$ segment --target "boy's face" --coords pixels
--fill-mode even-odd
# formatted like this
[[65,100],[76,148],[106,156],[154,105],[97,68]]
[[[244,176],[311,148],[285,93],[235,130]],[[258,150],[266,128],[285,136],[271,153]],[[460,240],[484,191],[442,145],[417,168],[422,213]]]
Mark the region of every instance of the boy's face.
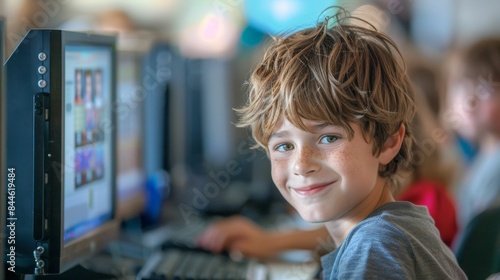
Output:
[[379,198],[377,189],[384,188],[384,180],[378,176],[379,158],[373,155],[373,145],[364,140],[360,126],[354,123],[350,124],[354,132],[353,138],[349,141],[346,131],[340,127],[303,119],[305,125],[311,132],[303,131],[285,119],[278,124],[267,145],[272,166],[272,178],[279,190],[288,202],[298,211],[302,218],[310,222],[322,222],[346,218],[355,218],[369,205]]

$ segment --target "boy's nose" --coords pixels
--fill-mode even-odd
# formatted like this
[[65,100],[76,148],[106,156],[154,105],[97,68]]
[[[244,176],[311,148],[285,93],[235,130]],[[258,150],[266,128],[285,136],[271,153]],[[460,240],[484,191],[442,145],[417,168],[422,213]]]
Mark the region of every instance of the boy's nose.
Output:
[[307,176],[315,173],[319,170],[321,165],[317,159],[316,153],[312,148],[303,147],[305,148],[296,149],[296,153],[293,165],[293,171],[295,175],[303,176]]

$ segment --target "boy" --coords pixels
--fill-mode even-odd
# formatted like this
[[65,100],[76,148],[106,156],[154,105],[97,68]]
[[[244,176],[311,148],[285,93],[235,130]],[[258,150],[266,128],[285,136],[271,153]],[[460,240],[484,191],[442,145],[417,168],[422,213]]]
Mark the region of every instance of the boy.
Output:
[[335,27],[329,28],[329,18],[315,28],[303,30],[283,38],[278,38],[272,43],[263,59],[251,76],[249,99],[246,106],[238,110],[241,115],[239,127],[251,127],[253,137],[268,153],[272,166],[272,178],[281,193],[306,221],[324,223],[338,248],[322,258],[325,279],[466,279],[452,253],[442,241],[426,209],[407,202],[395,202],[392,194],[397,188],[398,175],[408,167],[411,157],[412,134],[409,126],[415,111],[412,90],[395,44],[386,36],[375,30],[350,24],[349,20],[361,21],[371,27],[367,22],[347,16],[343,11],[335,16]]

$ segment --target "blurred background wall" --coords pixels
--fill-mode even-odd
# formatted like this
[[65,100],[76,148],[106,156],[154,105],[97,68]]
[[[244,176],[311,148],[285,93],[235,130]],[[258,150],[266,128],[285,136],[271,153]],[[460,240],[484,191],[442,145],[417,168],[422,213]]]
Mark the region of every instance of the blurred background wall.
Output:
[[[83,31],[113,32],[119,35],[119,44],[122,49],[147,49],[153,42],[165,42],[172,46],[182,59],[176,62],[173,77],[182,72],[183,81],[172,86],[172,90],[182,92],[189,88],[201,88],[197,98],[202,98],[197,108],[202,114],[198,123],[202,139],[195,139],[195,145],[203,145],[202,154],[198,159],[202,164],[201,172],[205,177],[212,171],[222,170],[229,161],[244,158],[238,162],[252,164],[248,175],[254,183],[250,196],[267,196],[275,189],[262,182],[269,182],[269,172],[265,165],[265,154],[256,155],[257,160],[248,161],[250,141],[248,132],[234,127],[237,117],[233,110],[243,104],[246,91],[244,84],[257,60],[262,57],[262,50],[271,35],[309,26],[325,16],[319,16],[325,8],[334,5],[343,6],[352,13],[364,18],[388,33],[399,45],[405,55],[410,56],[416,53],[432,61],[437,65],[454,49],[486,36],[500,36],[500,18],[496,15],[500,8],[500,2],[496,0],[443,0],[439,1],[421,0],[201,0],[0,0],[0,15],[7,18],[6,51],[7,58],[30,28],[59,28]],[[190,175],[182,163],[186,163],[185,143],[191,143],[187,118],[182,106],[174,105],[186,102],[184,94],[173,95],[169,113],[173,132],[170,136],[170,167],[178,185],[185,185]],[[128,40],[130,33],[140,40]],[[192,81],[201,83],[195,86]]]
[[[120,10],[128,14],[139,29],[152,31],[168,38],[180,46],[187,56],[219,56],[234,57],[239,43],[243,36],[251,37],[251,31],[268,32],[274,33],[295,26],[309,24],[325,6],[339,5],[353,11],[364,5],[372,5],[378,8],[378,12],[368,15],[373,19],[374,15],[388,27],[406,32],[410,35],[409,39],[428,51],[444,51],[454,44],[463,44],[482,36],[500,33],[500,17],[496,16],[500,3],[494,0],[445,0],[441,1],[421,0],[417,1],[405,0],[319,0],[315,1],[297,0],[172,0],[133,0],[129,1],[111,0],[0,0],[0,14],[6,17],[10,32],[7,42],[7,50],[11,50],[29,27],[41,27],[54,28],[66,22],[68,27],[92,25],[95,19],[105,11],[112,10]],[[120,25],[119,18],[114,24]]]

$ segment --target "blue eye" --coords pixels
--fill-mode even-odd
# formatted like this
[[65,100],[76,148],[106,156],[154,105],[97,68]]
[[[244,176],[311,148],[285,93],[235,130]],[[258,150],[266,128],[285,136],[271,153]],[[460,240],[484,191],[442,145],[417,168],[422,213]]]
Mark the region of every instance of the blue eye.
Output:
[[333,143],[337,141],[338,139],[339,141],[339,137],[332,135],[325,135],[327,136],[323,136],[320,141],[321,143],[326,144]]
[[285,152],[293,149],[293,145],[292,145],[288,143],[283,143],[285,144],[281,144],[275,147],[275,150],[281,152]]

